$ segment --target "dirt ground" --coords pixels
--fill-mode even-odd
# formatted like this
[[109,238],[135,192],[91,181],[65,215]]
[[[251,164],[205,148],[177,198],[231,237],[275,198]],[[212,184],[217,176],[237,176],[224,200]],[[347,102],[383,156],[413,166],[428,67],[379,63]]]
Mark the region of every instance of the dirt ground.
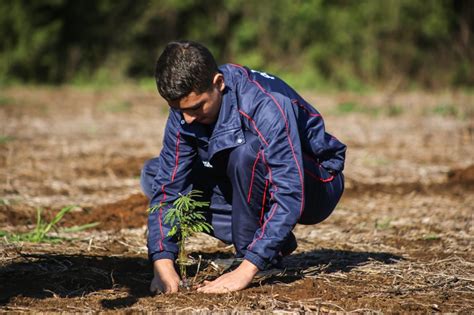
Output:
[[[474,94],[445,91],[439,93],[382,91],[360,95],[345,93],[306,93],[305,97],[323,113],[328,131],[348,145],[345,194],[332,216],[318,226],[297,226],[298,250],[284,261],[285,269],[260,275],[249,288],[240,292],[217,295],[204,295],[191,290],[167,296],[152,296],[147,289],[153,274],[146,257],[145,228],[147,202],[139,189],[139,175],[142,162],[159,154],[167,109],[156,93],[132,85],[105,89],[84,89],[69,87],[14,87],[0,90],[0,230],[18,233],[33,229],[37,207],[42,209],[47,219],[66,205],[76,206],[60,223],[61,228],[100,221],[96,228],[72,234],[54,232],[65,238],[62,242],[37,244],[0,239],[0,312],[179,311],[208,312],[212,311],[359,312],[474,312],[474,260],[473,247],[474,179]],[[217,276],[223,270],[214,268],[211,262],[225,262],[232,258],[232,249],[205,235],[199,235],[189,244],[193,255],[202,259],[201,271],[195,278],[197,282]]]

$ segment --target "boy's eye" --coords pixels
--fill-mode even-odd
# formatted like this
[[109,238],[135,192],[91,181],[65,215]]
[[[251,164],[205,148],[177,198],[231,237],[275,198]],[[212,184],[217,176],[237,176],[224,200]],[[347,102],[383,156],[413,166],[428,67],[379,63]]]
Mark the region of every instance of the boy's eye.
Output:
[[194,112],[195,112],[201,109],[202,107],[202,105],[200,105],[194,108],[189,109],[189,111]]

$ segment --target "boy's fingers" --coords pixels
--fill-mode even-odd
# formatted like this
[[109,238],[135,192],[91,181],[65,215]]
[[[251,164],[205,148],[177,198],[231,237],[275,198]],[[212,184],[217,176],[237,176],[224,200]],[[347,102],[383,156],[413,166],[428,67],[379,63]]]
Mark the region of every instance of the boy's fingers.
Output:
[[155,283],[151,283],[153,284],[150,287],[150,292],[154,294],[158,294],[163,292],[164,290],[162,289],[165,289],[161,286]]
[[204,280],[204,281],[195,285],[194,284],[194,288],[195,288],[197,289],[202,287],[208,284],[209,283],[211,282],[207,280]]
[[172,286],[168,287],[165,293],[174,293],[178,292],[178,287],[170,287]]
[[198,292],[211,293],[217,293],[217,291],[222,291],[218,288],[220,287],[222,282],[227,278],[226,274],[224,274],[224,275],[212,281],[204,281],[204,285],[200,288],[199,287]]
[[210,287],[214,284],[213,283],[212,281],[204,281],[204,283],[198,288],[201,289],[202,289]]
[[203,287],[199,292],[208,293],[224,293],[232,291],[228,288],[224,286],[214,284],[210,286]]
[[151,293],[156,293],[157,289],[157,282],[155,278],[153,278],[152,283],[151,281],[150,287],[149,289]]
[[204,281],[203,285],[197,289],[198,292],[202,292],[206,293],[211,289],[216,286],[216,283],[218,279],[217,279],[213,281]]
[[222,275],[216,279],[212,281],[208,281],[206,280],[204,281],[202,286],[197,289],[198,292],[211,293],[227,292],[230,290],[220,288],[221,283],[227,279],[231,274],[232,273],[227,273]]
[[214,285],[218,279],[216,279],[212,281],[205,280],[202,285],[202,287],[208,287]]

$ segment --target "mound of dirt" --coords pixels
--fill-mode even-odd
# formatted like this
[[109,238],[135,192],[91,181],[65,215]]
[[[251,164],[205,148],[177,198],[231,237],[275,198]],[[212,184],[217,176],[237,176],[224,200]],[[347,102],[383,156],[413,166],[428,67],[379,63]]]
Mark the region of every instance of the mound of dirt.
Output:
[[142,194],[133,194],[125,199],[112,203],[103,205],[90,209],[87,208],[80,212],[71,213],[70,221],[75,223],[73,225],[80,225],[95,222],[101,222],[96,228],[102,230],[119,230],[123,228],[135,228],[145,226],[147,219],[147,214],[146,210],[148,206],[148,199]]
[[[59,223],[60,226],[67,227],[95,222],[101,222],[93,229],[102,230],[119,230],[123,228],[135,228],[144,226],[147,221],[147,217],[148,199],[142,194],[132,194],[126,198],[113,203],[101,205],[91,208],[83,208],[78,211],[72,211],[65,216]],[[11,205],[0,205],[0,225],[5,226],[23,226],[36,224],[36,209],[23,204],[13,204]],[[49,222],[60,209],[46,209],[41,213],[44,220]]]
[[451,183],[470,184],[474,184],[474,165],[471,165],[465,168],[460,168],[451,170],[448,174],[448,179]]
[[4,226],[8,225],[17,226],[32,224],[34,223],[36,218],[35,209],[26,205],[22,204],[0,204],[0,225]]

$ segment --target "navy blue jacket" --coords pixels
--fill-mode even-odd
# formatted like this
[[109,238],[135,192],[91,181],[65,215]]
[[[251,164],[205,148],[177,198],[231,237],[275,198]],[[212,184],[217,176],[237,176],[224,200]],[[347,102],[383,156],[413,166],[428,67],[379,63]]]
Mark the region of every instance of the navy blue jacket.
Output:
[[218,67],[223,75],[226,87],[223,93],[222,103],[218,118],[212,134],[209,139],[201,124],[187,124],[178,110],[171,109],[165,131],[163,145],[159,160],[160,167],[152,188],[155,192],[150,201],[150,207],[167,204],[149,215],[148,226],[149,233],[148,240],[149,255],[151,260],[166,258],[174,259],[178,251],[177,244],[166,236],[171,227],[163,222],[166,211],[172,203],[189,184],[189,175],[197,154],[205,161],[211,161],[213,156],[219,151],[235,147],[245,143],[244,128],[259,137],[263,150],[263,155],[268,171],[267,178],[270,182],[270,210],[267,212],[263,226],[256,232],[254,240],[247,250],[253,262],[257,256],[263,262],[268,262],[276,256],[284,239],[295,226],[304,208],[304,174],[302,158],[303,152],[316,158],[324,168],[337,172],[343,171],[346,146],[325,131],[324,123],[320,113],[298,95],[291,87],[277,77],[236,65],[228,64]]

